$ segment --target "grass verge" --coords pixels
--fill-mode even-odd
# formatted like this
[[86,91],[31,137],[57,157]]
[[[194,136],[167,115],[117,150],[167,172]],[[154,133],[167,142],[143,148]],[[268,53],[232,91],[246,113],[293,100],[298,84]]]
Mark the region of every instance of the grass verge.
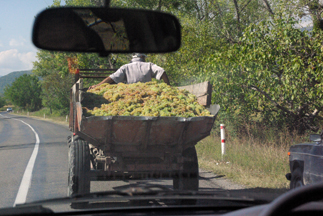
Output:
[[62,114],[58,112],[54,112],[51,114],[48,108],[44,108],[42,109],[34,112],[30,112],[22,110],[15,110],[10,114],[18,115],[27,116],[43,120],[46,120],[61,124],[66,125],[68,125],[68,116]]
[[257,136],[257,139],[248,135],[243,137],[231,137],[229,132],[226,135],[226,154],[222,161],[221,152],[221,139],[219,135],[215,134],[212,135],[199,142],[196,146],[199,162],[199,166],[203,169],[211,171],[219,175],[224,175],[236,183],[244,185],[247,187],[278,188],[289,188],[289,181],[285,178],[285,174],[289,172],[289,161],[287,153],[290,145],[302,142],[308,137],[308,135],[300,136],[294,135],[284,131],[273,133],[272,132],[264,129],[262,133],[274,135],[269,139],[265,137]]

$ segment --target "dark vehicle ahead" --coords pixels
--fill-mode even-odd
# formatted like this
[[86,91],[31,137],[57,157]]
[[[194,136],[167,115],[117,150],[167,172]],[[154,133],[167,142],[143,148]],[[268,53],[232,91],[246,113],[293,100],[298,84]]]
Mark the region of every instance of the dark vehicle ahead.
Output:
[[323,181],[323,145],[321,135],[317,134],[310,135],[311,143],[304,143],[291,146],[288,153],[289,157],[290,165],[290,169],[291,173],[286,174],[286,178],[291,181],[290,184],[290,188],[292,189],[306,185]]
[[7,112],[12,112],[13,111],[12,108],[8,107],[10,108],[7,108]]

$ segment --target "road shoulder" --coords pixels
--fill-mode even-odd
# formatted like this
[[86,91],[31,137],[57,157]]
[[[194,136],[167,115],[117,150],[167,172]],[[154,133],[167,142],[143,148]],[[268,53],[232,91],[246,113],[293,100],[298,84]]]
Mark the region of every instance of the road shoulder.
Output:
[[242,185],[238,184],[237,184],[226,178],[225,177],[224,175],[219,175],[212,173],[214,172],[209,171],[199,168],[199,171],[200,181],[203,181],[203,186],[205,183],[207,187],[212,188],[220,188],[228,190],[245,189],[246,187]]

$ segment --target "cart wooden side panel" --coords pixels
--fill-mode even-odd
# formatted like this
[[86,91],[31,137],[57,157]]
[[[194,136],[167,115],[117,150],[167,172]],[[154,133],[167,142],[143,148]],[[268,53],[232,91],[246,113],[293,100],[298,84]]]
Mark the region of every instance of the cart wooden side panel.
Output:
[[212,116],[208,117],[194,117],[190,118],[170,117],[141,117],[119,116],[109,116],[107,117],[91,117],[83,118],[80,127],[80,131],[98,141],[98,145],[109,145],[136,146],[140,146],[141,149],[147,149],[147,147],[156,145],[161,146],[172,146],[180,144],[184,145],[185,147],[189,147],[209,135],[210,131],[216,118]]

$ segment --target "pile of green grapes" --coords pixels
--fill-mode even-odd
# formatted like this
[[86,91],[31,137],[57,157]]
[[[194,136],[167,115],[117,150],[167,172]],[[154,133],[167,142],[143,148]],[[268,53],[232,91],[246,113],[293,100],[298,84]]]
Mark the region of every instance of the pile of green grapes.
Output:
[[87,111],[87,115],[102,116],[169,116],[184,117],[211,116],[210,112],[197,102],[196,96],[185,90],[180,90],[175,87],[172,87],[164,83],[158,83],[155,81],[152,82],[128,84],[120,83],[115,85],[103,84],[86,92],[83,102],[83,106]]

